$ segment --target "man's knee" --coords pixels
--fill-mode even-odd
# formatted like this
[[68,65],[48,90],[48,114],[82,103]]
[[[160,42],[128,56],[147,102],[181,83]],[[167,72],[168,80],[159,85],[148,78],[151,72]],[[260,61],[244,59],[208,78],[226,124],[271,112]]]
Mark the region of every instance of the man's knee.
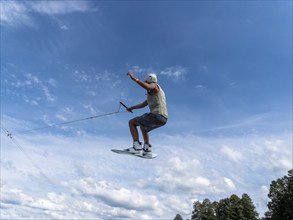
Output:
[[137,124],[135,120],[136,119],[130,119],[128,123],[129,123],[129,126],[137,126]]

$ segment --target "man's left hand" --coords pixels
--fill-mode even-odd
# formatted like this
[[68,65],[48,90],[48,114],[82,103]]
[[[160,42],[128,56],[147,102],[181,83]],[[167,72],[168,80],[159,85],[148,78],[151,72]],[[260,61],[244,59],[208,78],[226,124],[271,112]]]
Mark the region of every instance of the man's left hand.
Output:
[[135,75],[129,71],[127,74],[128,75],[129,75],[131,79],[135,81],[136,79]]

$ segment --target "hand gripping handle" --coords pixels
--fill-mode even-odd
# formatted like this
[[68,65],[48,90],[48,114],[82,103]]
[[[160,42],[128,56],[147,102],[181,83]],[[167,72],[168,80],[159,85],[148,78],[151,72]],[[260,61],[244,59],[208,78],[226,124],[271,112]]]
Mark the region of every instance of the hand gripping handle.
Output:
[[[124,104],[125,103],[120,102],[121,105],[127,109],[129,108]],[[134,113],[132,112],[134,111],[130,110],[131,113]]]

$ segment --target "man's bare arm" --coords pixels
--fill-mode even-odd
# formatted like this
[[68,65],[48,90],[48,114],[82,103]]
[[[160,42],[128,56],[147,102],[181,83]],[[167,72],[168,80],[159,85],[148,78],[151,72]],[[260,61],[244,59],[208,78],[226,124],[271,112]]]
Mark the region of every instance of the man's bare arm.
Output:
[[128,108],[127,110],[130,111],[131,110],[143,108],[147,106],[148,104],[146,99],[144,102],[138,104]]
[[133,73],[129,72],[126,74],[129,75],[131,79],[141,86],[142,87],[147,90],[153,90],[157,91],[158,89],[157,84],[155,83],[149,83],[151,84],[142,81],[137,78],[136,77]]

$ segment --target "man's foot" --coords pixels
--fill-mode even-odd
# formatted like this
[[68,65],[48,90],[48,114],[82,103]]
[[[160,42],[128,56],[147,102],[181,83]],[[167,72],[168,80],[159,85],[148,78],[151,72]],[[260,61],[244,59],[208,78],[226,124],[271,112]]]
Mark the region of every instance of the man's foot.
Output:
[[152,152],[151,145],[149,144],[144,144],[144,146],[142,150],[143,151],[142,155],[143,153],[143,156],[148,157],[152,157]]
[[123,150],[126,151],[132,154],[138,155],[142,155],[142,151],[143,151],[142,147],[141,142],[135,141],[133,143],[133,147]]

